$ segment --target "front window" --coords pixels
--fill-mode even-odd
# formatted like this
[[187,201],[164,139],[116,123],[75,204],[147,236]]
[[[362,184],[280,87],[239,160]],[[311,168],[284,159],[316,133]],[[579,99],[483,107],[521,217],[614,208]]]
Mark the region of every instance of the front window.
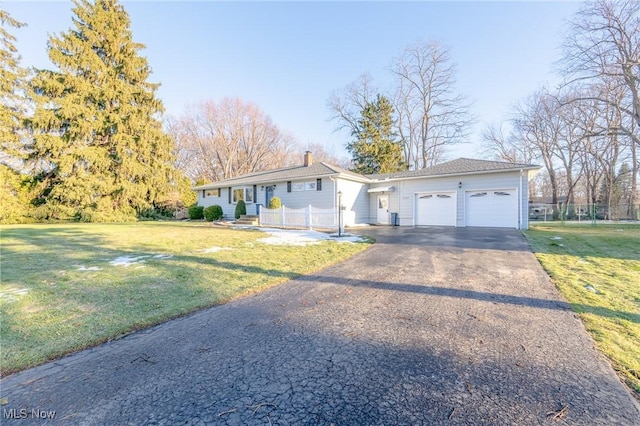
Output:
[[243,187],[241,188],[233,188],[232,195],[232,200],[233,204],[237,204],[240,200],[244,200],[246,204],[250,204],[254,202],[253,191],[253,187]]
[[244,189],[233,189],[233,197],[232,199],[234,204],[238,203],[240,200],[244,200]]

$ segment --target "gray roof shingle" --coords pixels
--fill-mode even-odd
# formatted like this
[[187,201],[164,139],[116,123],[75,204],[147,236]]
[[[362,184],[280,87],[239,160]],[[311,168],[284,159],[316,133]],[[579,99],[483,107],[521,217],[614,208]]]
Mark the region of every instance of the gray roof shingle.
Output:
[[194,187],[195,190],[219,188],[233,186],[260,184],[279,182],[300,179],[339,175],[343,177],[350,178],[362,182],[368,182],[381,180],[411,178],[445,176],[463,174],[537,169],[541,167],[536,165],[462,158],[454,160],[423,169],[385,174],[363,175],[335,166],[320,162],[307,166],[294,166],[246,174],[238,177]]
[[369,179],[376,180],[395,179],[421,177],[429,177],[476,173],[481,173],[505,171],[539,169],[537,165],[474,159],[461,158],[453,160],[430,167],[417,170],[382,174],[366,175]]
[[309,166],[292,166],[271,170],[256,172],[221,181],[214,182],[194,187],[195,190],[204,189],[210,189],[224,187],[277,182],[308,178],[316,178],[326,176],[340,175],[344,177],[351,178],[359,181],[368,182],[368,178],[362,175],[331,165],[320,162],[314,163]]

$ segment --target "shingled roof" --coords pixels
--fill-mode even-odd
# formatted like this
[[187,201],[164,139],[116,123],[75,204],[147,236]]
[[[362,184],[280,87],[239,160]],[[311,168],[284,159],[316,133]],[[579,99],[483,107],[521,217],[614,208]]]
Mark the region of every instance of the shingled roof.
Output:
[[540,166],[529,164],[482,160],[463,158],[460,158],[426,168],[417,170],[383,174],[367,175],[367,177],[373,180],[380,180],[427,177],[445,176],[454,175],[496,172],[522,170],[532,170],[540,168]]
[[252,173],[221,181],[214,182],[194,187],[194,190],[210,189],[245,185],[262,184],[286,181],[309,178],[318,178],[332,176],[337,176],[362,182],[368,182],[371,180],[364,176],[333,165],[320,162],[306,166],[302,165],[298,166],[292,166],[271,170]]
[[365,183],[382,180],[401,179],[484,173],[521,170],[534,170],[540,168],[538,165],[461,158],[423,169],[385,174],[363,175],[332,165],[321,162],[308,165],[293,166],[247,174],[238,177],[194,187],[194,190],[210,189],[246,185],[263,184],[301,179],[318,178],[332,176],[337,176]]

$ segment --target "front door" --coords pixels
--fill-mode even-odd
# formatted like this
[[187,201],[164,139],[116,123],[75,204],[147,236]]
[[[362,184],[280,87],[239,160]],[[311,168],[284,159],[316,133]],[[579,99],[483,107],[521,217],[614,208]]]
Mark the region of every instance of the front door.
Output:
[[267,186],[265,189],[266,196],[265,205],[266,208],[269,208],[270,202],[274,195],[274,187],[272,186]]
[[377,198],[377,223],[382,224],[389,224],[389,211],[388,204],[389,202],[388,195],[379,195]]

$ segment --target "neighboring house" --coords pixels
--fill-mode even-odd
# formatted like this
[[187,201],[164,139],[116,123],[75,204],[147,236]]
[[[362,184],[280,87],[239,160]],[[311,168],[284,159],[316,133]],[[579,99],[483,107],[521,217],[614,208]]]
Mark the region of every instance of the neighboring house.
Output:
[[477,226],[528,229],[528,183],[541,167],[535,165],[510,163],[460,158],[425,169],[380,175],[362,175],[334,166],[323,163],[313,163],[311,153],[306,152],[303,165],[254,173],[227,180],[194,187],[198,194],[198,204],[206,207],[215,204],[221,205],[226,216],[232,217],[238,200],[246,200],[248,214],[256,213],[258,204],[267,206],[271,197],[278,196],[288,208],[302,208],[311,205],[316,208],[337,209],[339,193],[345,210],[345,225],[364,224],[398,224],[402,226]]

